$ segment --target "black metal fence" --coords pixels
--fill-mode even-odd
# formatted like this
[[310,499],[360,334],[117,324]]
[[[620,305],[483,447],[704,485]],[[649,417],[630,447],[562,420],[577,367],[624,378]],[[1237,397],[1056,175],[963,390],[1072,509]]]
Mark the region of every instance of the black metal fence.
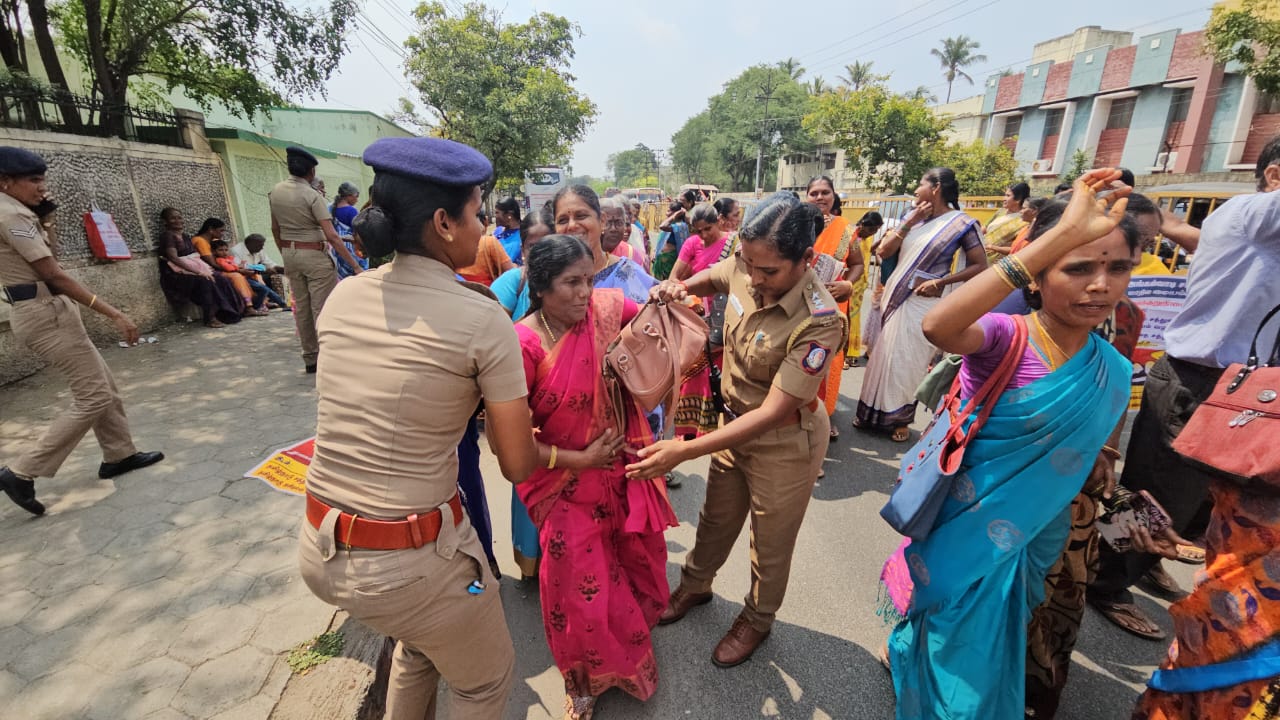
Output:
[[110,105],[100,100],[59,90],[0,81],[0,126],[101,137],[116,137],[131,141],[181,147],[191,147],[184,139],[180,123],[175,114],[141,109],[126,105]]

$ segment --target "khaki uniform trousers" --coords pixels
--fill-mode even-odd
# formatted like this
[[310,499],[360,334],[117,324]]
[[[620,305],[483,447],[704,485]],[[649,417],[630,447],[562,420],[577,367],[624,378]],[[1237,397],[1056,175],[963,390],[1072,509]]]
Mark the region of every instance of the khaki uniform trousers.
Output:
[[[334,542],[332,524],[327,517],[320,532],[304,519],[300,535],[299,562],[303,579],[317,597],[342,609],[377,632],[396,639],[387,695],[386,720],[434,720],[438,681],[442,675],[450,688],[449,720],[499,720],[503,715],[513,678],[514,652],[500,597],[498,582],[492,577],[481,546],[467,519],[455,528],[446,523],[437,542],[415,549],[380,551],[338,548]],[[468,593],[468,585],[479,579],[487,586],[481,594]]]
[[324,251],[287,248],[281,250],[286,276],[289,282],[295,305],[294,316],[302,350],[302,356],[305,365],[316,365],[319,351],[316,322],[329,295],[336,286],[338,278],[336,268],[329,254]]
[[61,413],[30,450],[10,467],[15,473],[35,477],[52,477],[90,429],[94,431],[105,462],[118,462],[136,453],[122,401],[109,368],[89,338],[82,321],[78,304],[64,296],[50,296],[42,287],[39,296],[32,300],[15,303],[10,314],[10,324],[15,337],[66,378],[73,397],[72,407]]
[[714,453],[710,466],[705,501],[699,517],[695,545],[686,558],[681,584],[687,591],[697,593],[710,592],[714,576],[727,559],[749,513],[750,521],[751,588],[744,601],[744,615],[755,629],[768,632],[785,595],[797,536],[829,443],[829,419],[824,412],[813,413],[803,408],[801,422],[768,431],[762,436],[739,447]]

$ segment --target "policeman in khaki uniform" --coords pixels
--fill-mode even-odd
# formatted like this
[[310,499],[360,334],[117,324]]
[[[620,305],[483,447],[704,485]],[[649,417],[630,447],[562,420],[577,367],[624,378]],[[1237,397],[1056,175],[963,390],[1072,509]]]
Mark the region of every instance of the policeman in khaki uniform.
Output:
[[767,636],[786,590],[795,541],[829,443],[829,418],[815,399],[830,357],[845,342],[846,322],[836,303],[810,268],[814,256],[813,245],[822,223],[820,211],[786,193],[778,193],[758,207],[740,230],[741,254],[721,262],[682,283],[667,281],[654,290],[663,301],[727,292],[729,298],[725,319],[724,415],[720,429],[691,441],[663,441],[639,452],[641,460],[627,468],[632,477],[657,477],[687,460],[713,452],[705,502],[699,518],[695,545],[688,553],[681,580],[659,622],[665,625],[679,620],[693,607],[710,601],[712,580],[727,558],[747,516],[751,523],[752,584],[744,609],[712,654],[712,661],[725,668],[745,662]]
[[130,319],[66,274],[56,261],[48,233],[52,228],[53,203],[47,199],[46,162],[36,153],[14,147],[0,147],[0,287],[0,298],[10,304],[10,324],[14,337],[66,377],[73,396],[72,407],[58,416],[51,428],[10,467],[0,468],[0,487],[17,505],[38,516],[46,510],[35,497],[33,478],[53,476],[87,431],[93,430],[104,455],[98,477],[107,479],[163,460],[161,452],[138,452],[133,443],[123,405],[110,371],[88,336],[81,320],[79,304],[108,317],[128,343],[136,343],[140,332]]
[[496,581],[457,492],[457,446],[478,403],[484,400],[492,447],[507,479],[522,482],[537,464],[522,357],[511,321],[498,304],[457,282],[454,269],[473,264],[483,229],[477,217],[483,184],[491,174],[490,162],[474,149],[451,141],[432,138],[384,138],[368,147],[363,160],[374,168],[377,204],[355,220],[365,246],[375,255],[397,254],[391,263],[340,283],[330,298],[319,325],[318,426],[314,458],[307,479],[306,517],[301,528],[299,557],[303,580],[318,597],[341,607],[366,625],[397,640],[389,684],[386,718],[434,718],[437,682],[442,675],[452,691],[450,719],[500,719],[512,680],[514,654]]
[[359,274],[359,266],[335,231],[325,198],[311,185],[318,162],[312,154],[298,147],[287,147],[286,152],[289,178],[277,184],[268,194],[271,212],[273,237],[279,247],[295,305],[295,321],[301,343],[304,366],[307,373],[316,373],[318,350],[316,322],[338,279],[336,267],[328,251],[329,246]]

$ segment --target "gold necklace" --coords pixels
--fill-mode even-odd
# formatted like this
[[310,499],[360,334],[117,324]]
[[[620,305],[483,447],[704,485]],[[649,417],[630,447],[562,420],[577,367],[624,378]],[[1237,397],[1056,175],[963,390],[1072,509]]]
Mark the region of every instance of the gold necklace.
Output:
[[558,343],[558,338],[553,331],[542,310],[539,310],[538,315],[541,323],[544,329],[550,338],[553,346]]
[[1042,340],[1045,340],[1051,347],[1048,358],[1051,372],[1057,369],[1058,365],[1054,361],[1052,355],[1055,349],[1065,362],[1070,357],[1056,342],[1047,332],[1041,321],[1039,312],[1035,312],[1032,316]]

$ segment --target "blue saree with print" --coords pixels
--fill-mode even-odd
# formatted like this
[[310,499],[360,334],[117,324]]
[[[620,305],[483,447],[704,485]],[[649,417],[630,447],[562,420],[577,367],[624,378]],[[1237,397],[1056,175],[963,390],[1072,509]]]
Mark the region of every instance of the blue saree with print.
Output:
[[1102,445],[1127,407],[1132,365],[1104,341],[1091,333],[1087,344],[1060,369],[1023,387],[1004,392],[982,430],[968,446],[964,463],[931,533],[924,542],[906,545],[904,556],[913,586],[909,612],[888,638],[899,720],[926,718],[986,720],[1024,717],[1027,626],[1033,609],[1044,599],[1044,578],[1062,552],[1069,530],[1070,503],[1080,490]]

